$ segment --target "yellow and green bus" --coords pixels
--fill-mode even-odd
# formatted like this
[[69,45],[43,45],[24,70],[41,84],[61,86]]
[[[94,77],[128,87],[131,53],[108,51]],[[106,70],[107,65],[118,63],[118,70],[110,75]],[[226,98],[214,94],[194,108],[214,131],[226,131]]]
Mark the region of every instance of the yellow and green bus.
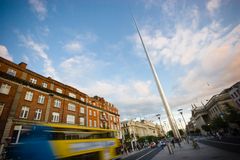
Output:
[[19,142],[14,144],[10,145],[7,151],[7,155],[8,159],[27,160],[25,159],[34,160],[47,159],[76,160],[114,160],[121,159],[121,146],[120,141],[116,138],[116,130],[105,129],[84,127],[79,126],[75,125],[57,124],[53,123],[45,123],[47,124],[35,125],[24,125],[19,137]]

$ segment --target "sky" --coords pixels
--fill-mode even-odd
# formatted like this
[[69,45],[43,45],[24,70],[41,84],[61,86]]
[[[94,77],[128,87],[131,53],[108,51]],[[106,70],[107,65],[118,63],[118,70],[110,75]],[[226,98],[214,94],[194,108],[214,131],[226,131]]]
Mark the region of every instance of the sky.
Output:
[[140,0],[55,0],[0,0],[0,56],[17,63],[24,62],[28,64],[28,69],[48,77],[49,76],[63,83],[70,85],[91,96],[97,95],[114,104],[119,110],[121,120],[138,118],[157,121],[156,114],[161,114],[162,121],[166,121],[166,114],[142,46],[131,16],[135,17],[147,49],[156,69],[172,111],[176,120],[182,117],[177,110],[181,108],[188,122],[191,115],[191,104],[199,106],[214,95],[219,93],[225,88],[229,87],[240,80],[239,70],[240,66],[240,0],[234,0]]

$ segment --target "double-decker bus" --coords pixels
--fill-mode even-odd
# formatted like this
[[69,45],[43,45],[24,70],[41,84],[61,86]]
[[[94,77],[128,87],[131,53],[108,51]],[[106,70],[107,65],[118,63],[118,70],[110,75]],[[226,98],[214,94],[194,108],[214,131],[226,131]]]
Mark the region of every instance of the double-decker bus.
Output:
[[14,144],[9,145],[7,153],[7,159],[28,160],[52,159],[71,160],[114,160],[121,159],[121,147],[120,141],[116,138],[116,130],[105,129],[84,127],[73,125],[46,123],[47,124],[35,125],[24,125],[20,135],[18,135],[19,142]]

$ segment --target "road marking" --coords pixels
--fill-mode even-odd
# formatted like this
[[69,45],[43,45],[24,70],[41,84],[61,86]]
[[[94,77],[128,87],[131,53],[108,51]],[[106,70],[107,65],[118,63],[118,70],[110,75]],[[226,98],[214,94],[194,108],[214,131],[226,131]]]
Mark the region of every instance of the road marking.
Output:
[[156,148],[150,152],[147,153],[135,160],[138,160],[147,155],[156,150],[158,148]]
[[205,141],[210,141],[218,143],[227,144],[233,145],[240,146],[240,144],[231,143],[227,142],[223,142],[211,140],[207,140]]

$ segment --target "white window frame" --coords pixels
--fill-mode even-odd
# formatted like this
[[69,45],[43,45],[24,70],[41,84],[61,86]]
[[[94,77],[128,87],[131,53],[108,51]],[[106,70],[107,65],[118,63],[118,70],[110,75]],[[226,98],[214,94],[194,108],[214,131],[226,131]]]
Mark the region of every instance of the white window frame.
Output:
[[55,122],[59,122],[59,118],[60,116],[58,112],[52,112],[52,120],[50,121]]
[[90,118],[89,123],[89,127],[92,127],[92,120]]
[[41,120],[42,110],[43,109],[39,109],[35,110],[34,120]]
[[2,83],[0,90],[0,93],[7,95],[9,94],[11,87],[11,86],[5,83]]
[[30,101],[32,101],[33,97],[33,92],[29,91],[27,91],[25,95],[25,100]]
[[85,118],[84,117],[80,117],[79,120],[79,124],[82,126],[86,125],[85,124]]
[[71,124],[75,124],[75,116],[73,115],[67,115],[66,119],[66,123]]
[[16,71],[10,68],[8,68],[7,73],[7,74],[11,75],[15,77],[16,75]]
[[83,102],[85,102],[85,99],[82,97],[79,99]]
[[96,111],[93,111],[93,116],[96,117]]
[[54,107],[60,108],[61,106],[61,101],[57,99],[55,99],[54,102]]
[[30,78],[30,82],[34,84],[38,83],[36,82],[38,81],[34,78]]
[[69,97],[76,98],[76,94],[69,92]]
[[84,107],[80,107],[80,113],[84,114],[85,112],[85,108]]
[[94,125],[95,129],[97,126],[97,122],[98,121],[94,120]]
[[28,118],[29,110],[30,110],[29,107],[25,106],[22,106],[21,111],[19,117],[20,118],[27,119]]
[[38,99],[38,103],[43,104],[44,104],[45,98],[45,96],[41,95],[39,95]]
[[5,104],[4,103],[0,103],[0,117],[2,115],[4,108]]
[[62,89],[58,88],[56,88],[56,92],[63,94],[62,93]]
[[92,110],[89,110],[89,115],[92,116]]
[[47,88],[48,84],[44,82],[43,81],[42,86],[43,88]]
[[72,111],[76,111],[76,105],[72,103],[68,103],[68,110]]

